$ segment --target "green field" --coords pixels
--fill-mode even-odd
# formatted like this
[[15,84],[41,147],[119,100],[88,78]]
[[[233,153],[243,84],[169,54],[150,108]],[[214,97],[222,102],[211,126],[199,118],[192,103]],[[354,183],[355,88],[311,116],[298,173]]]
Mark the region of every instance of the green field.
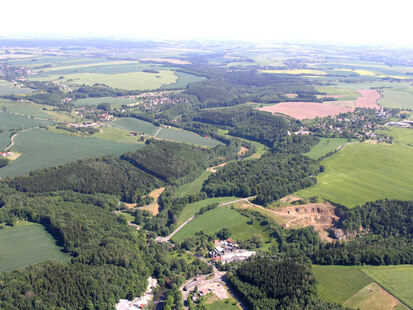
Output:
[[[312,147],[310,151],[304,154],[304,155],[309,156],[308,157],[316,160],[327,154],[331,152],[333,152],[341,145],[349,142],[348,139],[342,138],[320,138],[320,142],[316,145]],[[354,139],[353,142],[355,141]]]
[[337,98],[337,100],[354,100],[361,96],[362,95],[355,90],[353,89],[346,89],[330,87],[321,86],[315,88],[321,93],[325,93],[328,95],[343,95],[343,98]]
[[142,144],[136,144],[120,143],[89,137],[79,137],[38,129],[34,129],[18,134],[15,139],[15,144],[12,149],[23,154],[10,164],[0,169],[0,177],[4,178],[8,176],[13,177],[22,174],[27,174],[32,170],[59,165],[81,159],[95,157],[110,154],[120,155],[128,151],[132,151],[145,146]]
[[[379,266],[325,266],[313,265],[313,271],[317,281],[317,289],[320,297],[325,300],[343,304],[348,307],[355,308],[368,304],[374,304],[376,309],[390,309],[386,307],[382,308],[379,303],[384,302],[383,297],[387,297],[380,294],[374,296],[376,292],[371,290],[378,290],[373,284],[375,282],[406,305],[413,308],[413,265]],[[401,304],[395,309],[406,309]],[[369,309],[364,306],[363,309]]]
[[194,236],[196,232],[202,231],[207,234],[212,234],[217,232],[224,228],[230,228],[246,222],[248,221],[248,218],[242,215],[238,212],[228,207],[218,207],[214,209],[209,211],[197,217],[186,225],[171,238],[175,241],[182,242],[185,238],[190,236]]
[[231,196],[233,197],[222,197],[210,198],[192,203],[188,204],[183,210],[179,217],[178,216],[177,226],[178,226],[197,213],[201,208],[214,203],[223,203],[238,200],[236,199],[240,199],[236,197]]
[[197,145],[210,147],[214,147],[223,143],[217,140],[210,138],[202,137],[194,133],[178,129],[172,128],[161,128],[161,129],[156,136],[156,138],[180,142]]
[[0,112],[0,130],[5,131],[15,129],[26,129],[36,127],[43,124],[51,124],[51,122],[49,121],[38,120],[23,116],[7,113]]
[[321,299],[332,302],[343,303],[367,285],[373,282],[372,279],[361,271],[361,267],[355,266],[325,266],[313,265],[313,271],[318,283],[317,288]]
[[89,98],[79,99],[73,102],[74,105],[80,106],[97,105],[103,103],[109,103],[113,109],[114,108],[121,107],[122,105],[126,105],[130,103],[136,102],[136,100],[134,99],[121,98],[113,97],[101,97],[97,98]]
[[411,128],[403,128],[393,127],[383,130],[379,130],[375,133],[384,134],[393,137],[393,142],[395,143],[399,143],[411,146],[413,146],[413,129]]
[[53,107],[33,103],[28,101],[23,102],[13,101],[0,101],[0,110],[3,111],[3,107],[7,108],[7,112],[12,112],[25,115],[32,116],[36,118],[37,118],[49,119],[53,117],[46,111],[46,109],[50,109]]
[[28,94],[33,92],[33,90],[29,88],[17,88],[13,87],[13,84],[5,80],[0,80],[0,95],[4,96],[5,95],[23,95]]
[[207,146],[212,147],[222,143],[214,139],[199,136],[194,133],[183,130],[172,128],[164,128],[158,127],[148,122],[133,118],[122,118],[109,123],[110,124],[117,127],[125,130],[132,131],[155,137],[159,139],[181,142],[203,146]]
[[201,191],[203,184],[208,178],[212,173],[211,171],[207,170],[205,170],[200,176],[193,181],[185,184],[177,188],[176,192],[175,190],[175,195],[180,197],[189,194],[193,193],[197,193]]
[[216,301],[211,304],[206,304],[206,309],[209,310],[238,310],[240,309],[237,305],[235,300],[231,298],[229,299],[228,299]]
[[109,124],[128,131],[132,131],[152,136],[156,133],[159,128],[159,127],[156,126],[148,122],[139,119],[127,117],[128,118],[121,118],[117,120],[110,122]]
[[32,224],[0,230],[0,272],[8,272],[31,264],[35,264],[45,260],[53,259],[63,262],[70,260],[71,256],[62,252],[62,248],[57,246],[55,241],[51,235],[47,233],[43,226],[39,224]]
[[97,83],[104,84],[110,87],[128,90],[149,90],[158,89],[165,85],[174,84],[178,78],[173,71],[166,70],[162,70],[158,73],[140,72],[133,72],[113,74],[91,73],[81,73],[65,74],[63,79],[60,80],[61,74],[40,76],[31,78],[31,80],[38,81],[60,81],[67,84],[81,85],[83,84],[92,86]]
[[6,131],[0,133],[0,151],[3,151],[10,143],[10,132]]
[[370,277],[387,291],[411,308],[413,309],[413,265],[398,265],[396,266],[381,266],[377,267],[373,266],[363,267],[362,271]]
[[321,173],[317,178],[317,184],[297,192],[296,195],[306,198],[317,196],[351,207],[370,201],[374,201],[380,199],[396,199],[409,200],[413,199],[413,190],[410,185],[413,183],[413,163],[410,158],[413,158],[413,148],[399,144],[388,145],[378,144],[358,143],[344,146],[341,151],[325,159],[321,162],[325,167],[325,172]]
[[116,127],[103,127],[105,128],[101,128],[101,131],[94,134],[91,136],[93,137],[105,140],[124,143],[129,143],[134,144],[138,143],[138,137],[132,136],[129,135],[129,131],[124,130]]
[[413,94],[410,93],[405,91],[395,90],[389,90],[387,89],[382,92],[383,96],[380,100],[380,105],[381,105],[388,108],[413,109]]
[[204,80],[205,78],[190,74],[181,72],[175,72],[175,73],[178,77],[177,81],[173,84],[166,85],[161,88],[166,89],[176,89],[185,88],[188,84],[200,82]]

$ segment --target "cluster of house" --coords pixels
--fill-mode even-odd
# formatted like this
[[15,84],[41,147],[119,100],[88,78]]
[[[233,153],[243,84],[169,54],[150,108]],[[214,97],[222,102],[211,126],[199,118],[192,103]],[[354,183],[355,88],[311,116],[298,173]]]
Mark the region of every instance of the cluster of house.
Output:
[[72,128],[96,128],[103,127],[104,125],[100,123],[92,122],[85,122],[81,123],[70,123],[65,125]]
[[135,96],[125,96],[121,98],[133,99],[137,99],[138,102],[128,104],[129,107],[140,106],[146,110],[150,110],[154,109],[157,105],[171,104],[175,104],[187,101],[186,100],[172,96],[176,92],[170,93],[172,92],[162,92],[158,93],[143,93],[139,95]]
[[100,121],[109,121],[113,120],[113,115],[111,115],[107,113],[101,113],[103,114],[98,114],[97,117]]
[[399,122],[390,122],[386,123],[386,126],[392,127],[396,127],[409,128],[413,127],[413,120],[403,120]]
[[92,118],[96,117],[100,121],[104,122],[113,120],[114,116],[108,113],[104,113],[98,114],[98,110],[97,110],[93,107],[80,107],[76,109],[75,108],[74,114],[78,115],[81,117],[87,117]]
[[148,280],[148,285],[147,289],[144,293],[143,296],[140,296],[131,301],[124,299],[119,300],[119,301],[116,305],[116,310],[134,310],[143,309],[150,303],[153,298],[153,291],[157,285],[157,281],[155,278],[149,277]]
[[213,262],[217,263],[220,262],[223,264],[233,262],[245,260],[252,256],[256,254],[256,252],[243,249],[240,249],[238,244],[230,238],[226,240],[215,240],[215,248],[209,253]]
[[0,157],[9,157],[14,155],[14,153],[12,152],[0,152]]

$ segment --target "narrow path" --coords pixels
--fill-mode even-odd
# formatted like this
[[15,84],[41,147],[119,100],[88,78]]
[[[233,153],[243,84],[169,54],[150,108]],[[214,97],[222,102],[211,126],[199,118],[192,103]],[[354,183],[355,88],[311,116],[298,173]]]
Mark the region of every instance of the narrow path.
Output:
[[153,137],[156,137],[161,130],[162,128],[161,126],[154,135]]
[[34,127],[32,128],[26,129],[18,132],[12,135],[11,138],[11,142],[9,146],[4,149],[4,151],[6,151],[10,149],[14,144],[14,138],[19,134],[23,132],[28,131],[34,128],[38,128],[39,127]]
[[[159,237],[159,235],[156,239],[157,242],[169,242],[170,239],[180,230],[197,216],[197,214],[196,214],[192,216],[192,217],[188,219],[182,224],[174,231],[168,236],[166,237]],[[219,204],[218,207],[220,207],[235,203],[243,201],[248,201],[251,199],[255,198],[257,196],[250,196],[252,197],[243,198],[236,200],[224,203]]]

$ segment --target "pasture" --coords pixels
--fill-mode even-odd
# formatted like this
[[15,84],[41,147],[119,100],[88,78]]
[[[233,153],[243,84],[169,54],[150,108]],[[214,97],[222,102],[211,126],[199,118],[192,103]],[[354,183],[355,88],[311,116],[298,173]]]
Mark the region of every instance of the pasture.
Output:
[[200,176],[193,181],[179,186],[175,192],[175,195],[180,197],[189,194],[193,193],[197,193],[201,191],[203,184],[208,178],[212,173],[210,170],[205,170]]
[[174,128],[164,128],[156,126],[148,122],[133,118],[123,118],[110,122],[109,124],[125,130],[132,131],[139,133],[143,133],[145,135],[155,137],[162,140],[168,140],[178,142],[180,142],[202,146],[213,147],[223,143],[211,138],[202,137],[194,133],[187,131]]
[[71,255],[62,252],[62,248],[56,245],[56,242],[50,234],[46,231],[42,225],[31,223],[29,224],[0,230],[0,272],[7,272],[21,268],[29,265],[38,263],[47,260],[56,260],[61,262],[65,262],[71,259]]
[[190,236],[194,236],[196,232],[202,231],[207,234],[213,234],[219,231],[224,228],[231,228],[240,224],[246,223],[249,219],[238,212],[228,207],[218,207],[214,209],[209,211],[208,211],[197,217],[186,225],[171,238],[175,241],[182,242],[185,238]]
[[237,303],[233,298],[229,298],[231,299],[219,300],[214,302],[210,304],[207,304],[205,305],[207,310],[217,310],[215,309],[224,310],[239,310],[240,308],[237,304]]
[[185,207],[178,218],[177,225],[178,227],[188,219],[197,213],[202,208],[214,203],[223,203],[237,200],[239,198],[231,196],[232,197],[220,197],[210,198],[192,203],[189,204],[185,206]]
[[381,266],[377,267],[373,266],[369,266],[363,267],[362,271],[366,274],[386,290],[404,303],[411,308],[413,308],[413,265],[397,265],[395,266]]
[[92,73],[79,73],[65,74],[63,79],[60,79],[61,74],[40,76],[29,78],[34,81],[59,81],[71,85],[81,85],[83,84],[92,86],[97,83],[106,85],[110,87],[128,90],[147,90],[158,89],[166,85],[175,83],[178,77],[174,73],[173,71],[166,70],[162,70],[158,73],[142,72],[132,72],[112,74]]
[[50,124],[53,122],[47,121],[39,120],[19,115],[17,115],[9,113],[0,112],[0,130],[4,131],[16,129],[22,129],[22,130],[35,127],[42,125]]
[[178,76],[178,78],[174,84],[170,84],[168,85],[162,86],[162,89],[176,89],[185,88],[188,84],[201,82],[201,81],[205,80],[205,78],[190,74],[181,72],[174,72],[176,73],[174,74]]
[[79,99],[73,102],[74,105],[81,106],[97,105],[102,103],[106,103],[110,104],[111,108],[118,108],[122,106],[122,105],[126,105],[137,101],[135,99],[131,99],[114,97],[100,97],[98,98],[89,98]]
[[355,140],[350,140],[343,138],[320,138],[320,140],[318,144],[312,147],[310,151],[303,154],[305,155],[312,159],[316,160],[322,157],[331,152],[333,152],[341,145],[347,143],[357,141]]
[[16,88],[12,83],[5,80],[0,80],[0,95],[4,96],[5,95],[22,95],[29,94],[33,92],[33,90],[29,88]]
[[413,129],[411,128],[405,128],[392,127],[388,128],[376,131],[376,133],[383,134],[393,137],[393,142],[396,143],[407,144],[405,145],[413,146]]
[[0,108],[1,112],[4,108],[6,108],[7,112],[11,112],[25,115],[30,116],[37,118],[50,119],[52,118],[52,116],[47,109],[51,109],[53,107],[33,103],[28,101],[21,102],[7,101],[0,101]]
[[128,151],[133,151],[145,146],[142,144],[133,144],[108,141],[91,137],[80,137],[57,133],[50,131],[39,129],[34,129],[18,134],[15,138],[15,144],[11,150],[23,153],[20,157],[8,165],[0,169],[0,177],[4,178],[8,176],[13,177],[23,174],[26,174],[33,170],[60,165],[76,160],[87,158],[96,157],[111,154],[120,155]]
[[364,287],[373,282],[372,279],[361,271],[361,267],[355,266],[327,266],[313,265],[313,271],[317,281],[317,289],[320,297],[324,300],[334,302],[343,303],[350,298]]
[[309,198],[315,196],[319,196],[334,202],[340,203],[348,207],[353,207],[364,203],[368,201],[374,201],[380,199],[396,199],[409,200],[413,199],[413,192],[411,185],[413,182],[413,162],[409,159],[413,158],[413,148],[399,144],[388,145],[381,144],[357,143],[344,146],[339,152],[323,160],[321,164],[325,166],[325,171],[317,176],[317,183],[311,187],[298,191],[295,195],[305,198]]
[[123,143],[137,144],[139,140],[139,138],[134,136],[129,135],[129,131],[124,130],[117,127],[113,127],[109,126],[100,129],[102,130],[92,135],[91,137],[111,141]]
[[387,89],[383,91],[383,96],[380,100],[380,104],[384,107],[390,108],[409,109],[413,109],[413,94],[409,92],[400,90],[395,90]]

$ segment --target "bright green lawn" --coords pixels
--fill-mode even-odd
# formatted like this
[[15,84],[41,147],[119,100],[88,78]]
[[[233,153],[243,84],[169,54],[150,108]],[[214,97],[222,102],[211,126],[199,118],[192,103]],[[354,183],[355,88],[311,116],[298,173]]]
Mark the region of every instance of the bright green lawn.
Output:
[[385,130],[379,130],[375,132],[380,133],[382,133],[389,136],[393,137],[393,142],[404,144],[411,146],[413,146],[413,129],[411,128],[404,128],[392,127]]
[[105,140],[118,142],[125,143],[137,144],[139,138],[134,136],[129,135],[129,131],[124,130],[116,127],[114,127],[108,126],[110,127],[105,127],[100,129],[102,130],[92,135],[92,137],[93,137]]
[[86,73],[65,74],[63,79],[59,79],[60,75],[54,75],[42,76],[31,78],[31,80],[38,81],[61,81],[64,83],[80,85],[84,84],[89,85],[93,85],[96,83],[104,84],[110,87],[128,90],[149,90],[161,88],[162,86],[175,83],[178,77],[174,73],[173,71],[163,70],[158,73],[140,72],[133,72],[114,74]]
[[185,184],[177,188],[176,192],[175,193],[176,196],[183,196],[187,194],[196,193],[200,192],[204,183],[212,173],[211,171],[207,170],[205,170],[200,176],[193,181]]
[[396,108],[405,109],[403,108],[413,109],[413,94],[403,91],[389,90],[387,89],[383,91],[383,96],[380,100],[380,104],[384,107],[391,108]]
[[55,241],[51,235],[47,233],[43,226],[39,224],[29,224],[31,225],[26,225],[0,230],[0,272],[5,272],[14,270],[32,264],[38,263],[42,261],[51,259],[63,262],[70,260],[70,255],[62,252],[62,248],[57,246]]
[[413,265],[398,265],[394,266],[367,266],[362,268],[362,271],[370,277],[382,287],[401,301],[408,306],[413,309]]
[[0,169],[0,177],[4,177],[9,176],[13,177],[22,174],[27,174],[32,170],[64,164],[75,160],[100,156],[108,154],[120,155],[128,151],[133,151],[145,146],[141,144],[120,143],[88,137],[79,137],[38,129],[34,129],[18,134],[15,139],[15,144],[12,149],[23,154],[10,164]]
[[133,216],[129,213],[124,212],[120,212],[116,214],[119,214],[117,215],[123,217],[129,222],[133,222],[135,218],[134,216]]
[[236,301],[234,299],[230,298],[231,299],[228,299],[216,301],[215,302],[211,304],[207,304],[206,307],[207,310],[238,310],[240,309],[237,305]]
[[112,108],[117,108],[123,106],[121,105],[125,105],[136,102],[136,100],[134,99],[121,98],[113,97],[101,97],[97,98],[90,98],[78,99],[72,103],[78,106],[93,105],[97,105],[101,103],[108,103],[110,104]]
[[192,203],[189,204],[185,206],[179,217],[177,222],[177,226],[178,226],[197,213],[201,208],[214,203],[223,203],[238,200],[236,199],[240,199],[236,197],[231,196],[233,197],[222,197],[210,198]]
[[373,282],[372,279],[361,271],[361,267],[355,266],[325,266],[313,265],[313,271],[317,281],[318,282],[317,287],[318,292],[321,299],[332,302],[343,303],[367,285]]
[[310,151],[304,154],[305,155],[313,159],[317,159],[320,158],[330,152],[334,151],[341,145],[349,142],[348,139],[342,138],[320,138],[320,142],[316,145],[312,147]]
[[186,225],[171,238],[175,241],[182,242],[186,237],[193,236],[197,232],[202,231],[207,234],[211,234],[215,233],[224,228],[230,228],[248,221],[248,218],[242,215],[238,212],[228,207],[218,207],[214,209],[209,211],[208,211],[197,217]]
[[357,143],[355,144],[346,145],[341,151],[325,159],[321,162],[325,167],[325,172],[321,173],[317,178],[318,182],[314,185],[310,187],[297,192],[296,195],[306,198],[317,196],[351,207],[370,201],[387,198],[390,199],[396,199],[409,200],[413,199],[413,190],[411,186],[413,182],[413,148],[399,144],[388,145],[378,144]]

